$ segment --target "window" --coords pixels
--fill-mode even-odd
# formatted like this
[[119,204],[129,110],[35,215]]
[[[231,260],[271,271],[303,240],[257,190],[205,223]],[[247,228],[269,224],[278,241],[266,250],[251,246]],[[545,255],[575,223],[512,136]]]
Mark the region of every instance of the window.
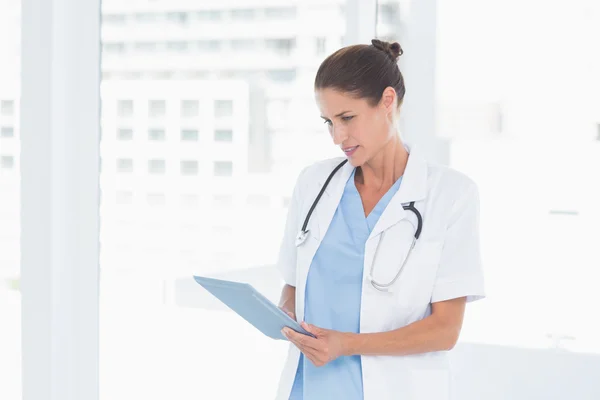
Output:
[[181,103],[181,116],[185,118],[199,117],[199,102],[196,100],[183,100]]
[[166,139],[166,133],[164,129],[149,129],[148,133],[148,137],[150,141],[165,141]]
[[181,168],[181,175],[188,176],[194,175],[198,175],[199,168],[198,165],[198,161],[192,160],[187,160],[185,161],[181,161],[180,170]]
[[215,130],[215,139],[213,139],[217,142],[232,142],[233,140],[233,131],[230,129],[217,129],[219,130]]
[[103,44],[103,51],[108,54],[120,54],[125,52],[125,43],[121,42],[108,42]]
[[229,226],[213,226],[212,229],[212,234],[222,240],[225,239],[229,239],[231,235],[232,237],[233,231],[233,227]]
[[133,139],[133,130],[129,128],[119,128],[117,132],[117,139],[123,141],[128,141]]
[[148,172],[151,174],[165,174],[166,172],[166,164],[165,160],[155,159],[148,161]]
[[187,208],[194,208],[199,206],[199,196],[196,194],[182,194],[180,200],[180,205]]
[[267,39],[265,43],[266,44],[266,48],[278,54],[283,55],[290,55],[292,51],[296,45],[296,39]]
[[151,206],[164,206],[166,203],[166,197],[164,193],[148,193],[146,197],[147,204]]
[[167,49],[171,51],[182,52],[186,51],[188,48],[188,42],[182,41],[174,41],[172,42],[167,42]]
[[199,134],[198,130],[194,129],[183,129],[181,132],[181,140],[184,141],[198,141],[199,139]]
[[0,137],[5,138],[10,138],[14,137],[14,128],[12,127],[2,127],[0,130]]
[[221,11],[215,10],[202,10],[204,11],[200,11],[196,12],[196,16],[197,20],[206,22],[209,21],[217,21],[222,19],[223,14]]
[[134,44],[134,49],[139,52],[145,53],[146,52],[153,52],[157,51],[158,45],[158,43],[154,42],[138,42]]
[[270,199],[269,196],[265,195],[253,194],[254,195],[249,195],[247,199],[247,203],[250,207],[257,208],[268,208],[270,203]]
[[296,8],[292,7],[282,7],[276,8],[265,8],[265,17],[269,19],[279,20],[292,19],[296,17]]
[[232,19],[237,20],[242,20],[247,21],[251,20],[255,18],[255,9],[235,9],[231,11],[231,15]]
[[324,55],[326,52],[326,38],[322,37],[319,37],[315,39],[316,45],[316,54],[319,55]]
[[155,80],[168,80],[173,78],[174,76],[174,72],[172,71],[158,71],[154,72],[149,72],[151,78]]
[[132,173],[133,171],[133,160],[129,158],[125,158],[121,159],[117,159],[117,172],[122,173]]
[[202,40],[196,42],[196,48],[201,52],[211,52],[209,53],[215,52],[220,50],[221,48],[222,43],[220,41],[214,40]]
[[164,117],[166,114],[166,101],[164,100],[150,100],[148,105],[149,109],[148,111],[151,118],[155,118]]
[[233,204],[233,196],[229,194],[215,194],[213,197],[213,206],[218,207],[231,207]]
[[254,51],[257,49],[258,45],[257,41],[253,39],[235,39],[231,41],[231,48],[237,52],[243,52]]
[[13,156],[9,156],[3,155],[1,156],[0,157],[0,168],[8,170],[9,169],[13,169],[15,164]]
[[230,100],[216,100],[214,104],[215,106],[215,117],[220,118],[227,117],[231,117],[233,114],[233,102]]
[[133,203],[133,192],[129,191],[117,191],[116,196],[116,203],[122,205],[129,205]]
[[131,117],[133,116],[134,110],[133,100],[119,100],[117,104],[117,115],[120,117],[126,118]]
[[194,70],[190,71],[182,71],[181,75],[183,79],[196,80],[205,80],[209,78],[210,74],[208,71],[200,70]]
[[0,101],[0,115],[5,116],[13,116],[15,112],[15,105],[13,100],[4,100]]
[[[195,287],[182,287],[174,282],[189,281],[190,271],[204,276],[213,273],[253,276],[255,268],[244,268],[272,264],[280,237],[277,227],[285,219],[280,197],[291,194],[277,182],[285,176],[293,177],[296,168],[324,152],[315,152],[317,131],[324,138],[313,98],[297,101],[296,78],[314,76],[320,62],[315,54],[315,37],[339,38],[346,27],[333,5],[323,7],[325,24],[311,34],[312,9],[302,13],[297,2],[226,2],[143,0],[127,1],[109,0],[101,2],[105,13],[127,15],[125,27],[102,26],[102,42],[114,51],[101,59],[103,97],[101,103],[103,138],[101,156],[104,162],[101,181],[104,200],[100,205],[101,239],[101,303],[100,338],[105,344],[100,362],[100,389],[106,398],[132,397],[152,398],[162,390],[163,376],[174,368],[181,368],[190,357],[189,349],[202,353],[200,368],[218,362],[211,350],[195,346],[188,316],[182,314],[183,297],[193,302],[211,300],[197,295]],[[243,332],[237,336],[242,348],[240,365],[258,354],[269,353],[268,371],[250,371],[252,398],[270,398],[277,382],[272,381],[284,356],[247,343],[253,340]],[[244,394],[226,384],[226,376],[217,376],[194,390],[194,382],[183,375],[170,375],[171,398],[191,397],[236,399]],[[158,339],[174,344],[168,354],[156,354],[152,369],[144,368],[144,358],[123,357],[123,353],[136,354]],[[288,111],[275,130],[269,126],[272,117],[266,105],[273,100],[295,102],[293,119]],[[243,241],[237,215],[250,225],[262,220],[258,233]],[[200,308],[193,310],[202,321],[212,324],[229,317]],[[114,140],[119,128],[133,130],[132,142]],[[316,120],[316,129],[295,129],[294,121],[307,121]],[[118,159],[129,159],[125,174],[114,167]],[[131,222],[128,229],[120,229],[115,222],[126,216]],[[120,365],[135,374],[127,380],[120,380],[123,370],[113,366]],[[265,289],[272,293],[279,281],[267,278]],[[139,312],[133,321],[125,317],[134,306]],[[306,57],[298,57],[302,39],[305,42]],[[162,229],[146,229],[149,222],[162,225]],[[0,99],[15,98],[11,93],[0,92]],[[202,343],[210,343],[202,334],[194,336]],[[153,324],[169,329],[144,329]],[[261,188],[270,181],[274,185],[250,192],[251,188]],[[304,24],[304,33],[297,30],[296,24]],[[117,248],[117,243],[126,244],[128,250]],[[157,253],[147,254],[147,248],[155,248]],[[11,124],[0,117],[0,126]],[[330,40],[328,51],[338,44]],[[119,108],[117,102],[131,100]]]
[[281,83],[286,83],[294,81],[296,78],[296,70],[271,70],[267,72],[269,79],[270,79],[274,82]]
[[113,25],[124,25],[126,22],[126,16],[123,14],[104,14],[102,17],[102,24]]
[[188,14],[183,12],[172,12],[167,14],[167,20],[174,23],[183,25],[187,23],[188,19]]
[[218,161],[214,162],[214,175],[218,177],[231,177],[233,174],[233,163],[229,161]]
[[158,14],[152,13],[137,13],[136,15],[135,13],[135,18],[136,22],[141,23],[149,23],[156,22],[158,19]]

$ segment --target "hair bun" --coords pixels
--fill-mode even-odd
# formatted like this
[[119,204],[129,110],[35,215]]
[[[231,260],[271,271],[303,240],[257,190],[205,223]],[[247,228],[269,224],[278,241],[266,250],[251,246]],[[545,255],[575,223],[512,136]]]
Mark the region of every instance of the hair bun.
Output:
[[374,47],[388,54],[393,61],[395,61],[403,54],[403,50],[398,42],[388,43],[390,42],[383,41],[376,39],[372,39],[371,42]]

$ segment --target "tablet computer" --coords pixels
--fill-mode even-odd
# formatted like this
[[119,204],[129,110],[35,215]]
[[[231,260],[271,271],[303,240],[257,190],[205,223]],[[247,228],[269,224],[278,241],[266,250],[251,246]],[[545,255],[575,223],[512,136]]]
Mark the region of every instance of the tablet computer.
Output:
[[309,336],[314,337],[311,333],[307,332],[301,325],[259,292],[254,287],[247,283],[236,282],[198,276],[194,276],[195,281],[227,306],[268,337],[279,340],[288,340],[280,331],[285,327],[289,327],[295,331]]

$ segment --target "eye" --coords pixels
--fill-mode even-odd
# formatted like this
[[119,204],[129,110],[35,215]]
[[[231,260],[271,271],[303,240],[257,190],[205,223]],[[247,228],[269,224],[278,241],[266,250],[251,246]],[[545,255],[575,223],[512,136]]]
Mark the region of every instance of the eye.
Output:
[[354,116],[346,116],[342,117],[342,120],[346,122],[352,120],[350,119],[354,118]]
[[332,126],[332,124],[331,120],[325,120],[324,123],[330,127]]

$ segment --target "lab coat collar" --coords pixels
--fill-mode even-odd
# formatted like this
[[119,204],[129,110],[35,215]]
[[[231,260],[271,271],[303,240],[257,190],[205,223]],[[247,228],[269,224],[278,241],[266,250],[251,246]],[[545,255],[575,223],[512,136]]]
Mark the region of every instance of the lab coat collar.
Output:
[[427,195],[427,182],[428,170],[427,163],[418,147],[404,145],[409,154],[407,163],[398,192],[392,198],[390,202],[385,209],[371,232],[370,237],[374,237],[397,223],[405,218],[407,213],[402,206],[412,202],[416,202],[425,199]]
[[[427,192],[427,164],[418,146],[409,146],[405,144],[405,148],[409,153],[407,164],[399,189],[385,209],[371,233],[371,238],[405,218],[406,212],[402,206],[411,202],[425,199]],[[319,205],[316,209],[318,225],[317,237],[322,237],[327,230],[343,194],[345,186],[354,169],[350,163],[346,163],[331,180],[322,197]],[[329,173],[322,175],[319,187],[323,185]],[[336,159],[335,168],[343,158]]]
[[[338,172],[337,172],[329,183],[320,201],[321,204],[316,208],[318,225],[318,231],[316,234],[319,238],[323,237],[328,228],[343,194],[345,186],[353,171],[354,171],[354,167],[347,161]],[[319,183],[319,187],[323,186],[331,170],[326,175],[322,176],[322,179]],[[338,158],[332,170],[341,162],[343,161],[343,158]]]

